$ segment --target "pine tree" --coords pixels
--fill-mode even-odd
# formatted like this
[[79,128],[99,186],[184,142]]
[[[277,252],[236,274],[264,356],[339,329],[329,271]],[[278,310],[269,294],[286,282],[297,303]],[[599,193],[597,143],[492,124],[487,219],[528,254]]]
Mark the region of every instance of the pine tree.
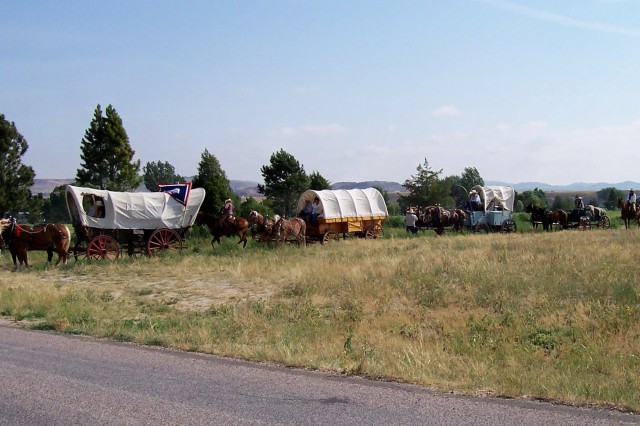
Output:
[[270,157],[270,165],[261,166],[261,170],[265,185],[258,184],[258,192],[266,196],[273,204],[274,211],[286,217],[295,216],[297,200],[300,194],[309,188],[310,181],[304,170],[304,167],[290,154],[281,149]]
[[198,170],[196,175],[192,182],[192,187],[200,187],[205,189],[206,195],[202,206],[200,210],[210,214],[218,214],[223,206],[226,199],[230,199],[234,200],[234,204],[237,205],[237,198],[230,187],[230,183],[220,165],[216,157],[205,149],[201,156],[201,160],[198,166]]
[[430,167],[426,157],[422,165],[418,165],[417,169],[418,173],[405,181],[403,185],[409,193],[407,196],[402,196],[400,201],[403,206],[427,206],[442,203],[448,196],[449,189],[442,182],[438,176],[442,173],[442,169],[438,171],[433,171]]
[[142,178],[138,175],[140,168],[140,160],[132,161],[135,151],[131,148],[127,134],[123,126],[121,118],[111,105],[107,106],[104,117],[100,105],[97,105],[90,127],[86,131],[81,143],[81,168],[77,170],[76,181],[78,185],[87,186],[118,191],[127,191],[135,189],[140,185]]
[[33,168],[22,164],[21,159],[28,149],[27,141],[24,138],[18,131],[14,123],[6,120],[4,114],[0,114],[0,217],[4,217],[7,212],[16,212],[28,206],[31,196],[30,188],[33,184],[33,180],[35,175]]
[[319,172],[315,171],[309,175],[310,184],[308,189],[317,190],[322,190],[331,189],[331,185],[329,181],[324,178]]
[[184,182],[185,179],[181,175],[176,174],[175,169],[169,162],[164,162],[158,161],[156,162],[149,162],[143,167],[144,181],[145,186],[148,190],[153,192],[158,190],[157,184],[168,184]]

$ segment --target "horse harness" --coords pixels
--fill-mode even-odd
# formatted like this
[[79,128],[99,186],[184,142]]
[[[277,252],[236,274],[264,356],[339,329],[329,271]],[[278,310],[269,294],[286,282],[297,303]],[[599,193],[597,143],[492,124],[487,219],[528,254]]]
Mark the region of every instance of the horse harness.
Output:
[[[35,231],[26,229],[18,223],[14,217],[9,218],[11,224],[9,228],[2,233],[2,237],[8,245],[12,240],[27,242],[31,242],[35,235],[46,232],[51,224],[47,224],[40,229]],[[54,226],[54,228],[58,234],[58,241],[66,239],[68,237],[61,230]]]

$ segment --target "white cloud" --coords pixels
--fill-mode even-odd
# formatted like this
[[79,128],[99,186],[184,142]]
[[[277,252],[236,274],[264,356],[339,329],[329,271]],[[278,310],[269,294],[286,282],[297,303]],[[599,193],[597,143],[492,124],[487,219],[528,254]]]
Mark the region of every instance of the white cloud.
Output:
[[444,105],[434,110],[432,114],[435,116],[450,116],[459,115],[460,113],[458,109],[455,106],[451,105]]
[[596,31],[619,34],[635,37],[640,37],[640,31],[638,30],[609,25],[596,22],[578,20],[563,15],[545,11],[503,0],[477,0],[486,4],[511,12],[526,16],[543,21],[550,22],[565,26],[581,28]]

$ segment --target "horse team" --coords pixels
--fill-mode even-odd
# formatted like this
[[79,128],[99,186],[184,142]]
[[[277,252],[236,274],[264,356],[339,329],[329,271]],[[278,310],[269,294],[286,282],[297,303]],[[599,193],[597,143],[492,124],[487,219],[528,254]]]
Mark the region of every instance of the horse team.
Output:
[[220,244],[220,238],[237,236],[239,240],[237,244],[242,244],[244,248],[247,243],[247,232],[251,226],[253,240],[254,239],[258,241],[278,242],[282,243],[290,241],[294,241],[301,245],[306,245],[306,222],[302,219],[298,217],[289,219],[276,215],[272,218],[266,218],[256,211],[251,211],[248,219],[238,216],[227,218],[213,215],[203,212],[199,212],[196,218],[196,224],[207,226],[213,238],[211,242],[212,248],[216,242]]

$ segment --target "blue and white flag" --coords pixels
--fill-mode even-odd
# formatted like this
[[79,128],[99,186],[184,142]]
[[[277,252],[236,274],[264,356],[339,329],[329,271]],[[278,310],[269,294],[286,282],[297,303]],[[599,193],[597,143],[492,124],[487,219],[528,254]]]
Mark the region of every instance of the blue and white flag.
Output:
[[159,191],[165,192],[173,197],[178,202],[185,206],[187,205],[189,195],[191,187],[191,181],[186,183],[178,184],[158,184]]

